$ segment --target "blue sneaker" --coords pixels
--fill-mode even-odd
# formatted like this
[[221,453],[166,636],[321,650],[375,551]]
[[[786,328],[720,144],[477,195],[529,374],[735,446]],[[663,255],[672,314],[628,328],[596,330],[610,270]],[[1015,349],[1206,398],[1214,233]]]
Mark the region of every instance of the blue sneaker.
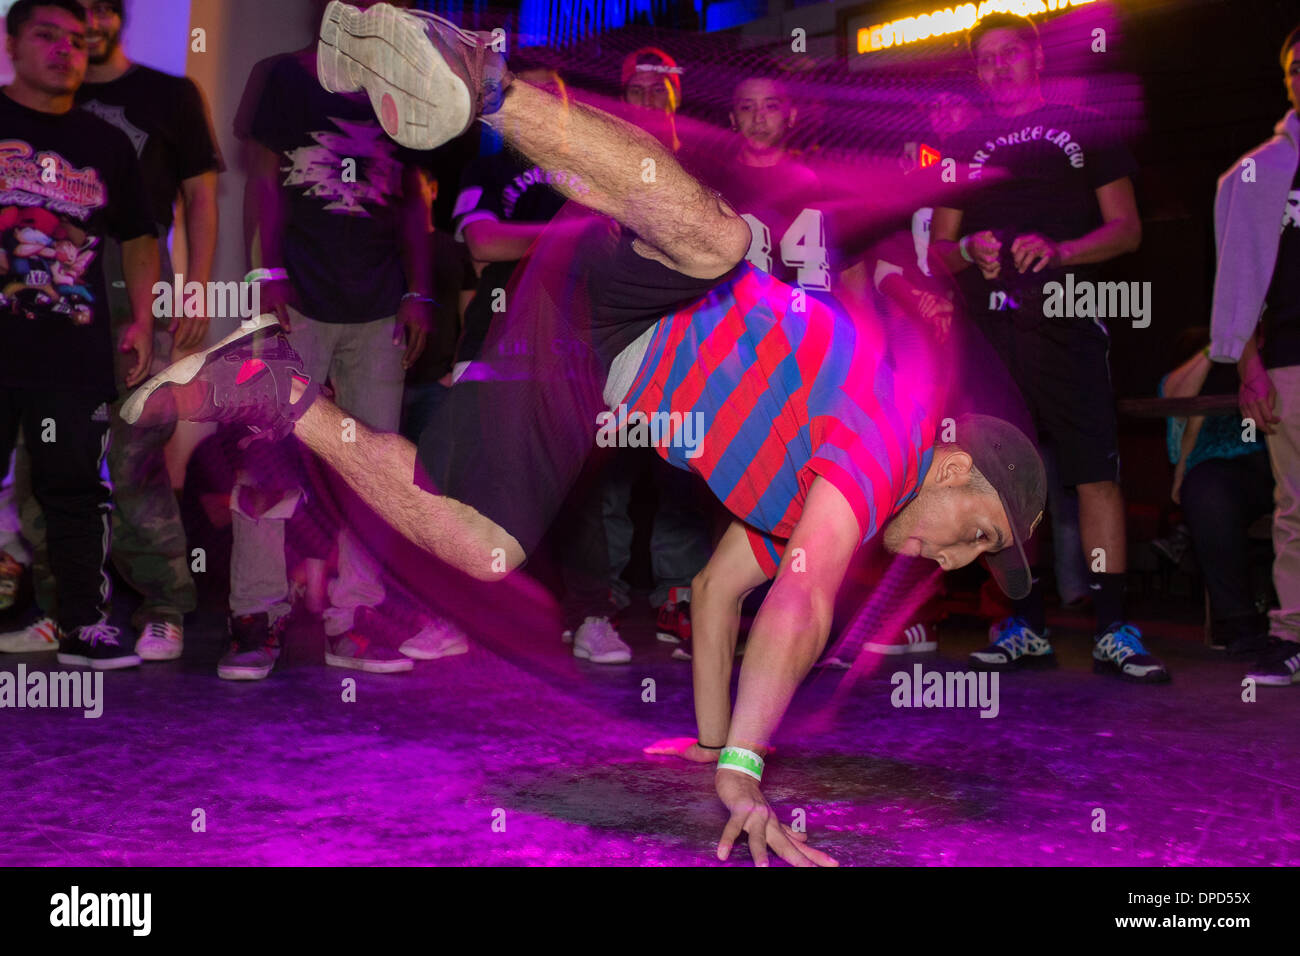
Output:
[[1142,642],[1140,631],[1134,625],[1123,622],[1116,622],[1095,638],[1093,654],[1095,672],[1115,674],[1129,680],[1150,683],[1161,683],[1170,681],[1169,673],[1161,662],[1147,652]]
[[970,654],[971,667],[979,670],[1002,671],[1024,666],[1035,667],[1053,667],[1057,665],[1054,651],[1046,638],[1047,630],[1041,635],[1031,629],[1023,618],[1011,617],[993,625],[989,632],[991,643],[985,648]]

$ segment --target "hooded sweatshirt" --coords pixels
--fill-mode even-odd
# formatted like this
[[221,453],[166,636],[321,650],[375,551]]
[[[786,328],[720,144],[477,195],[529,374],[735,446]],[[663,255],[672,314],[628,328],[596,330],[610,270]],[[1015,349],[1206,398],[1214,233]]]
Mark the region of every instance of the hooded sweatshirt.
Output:
[[1211,359],[1220,362],[1236,362],[1260,320],[1276,263],[1280,236],[1280,226],[1300,157],[1300,117],[1291,109],[1276,126],[1274,136],[1238,160],[1219,180],[1215,206],[1215,229],[1217,264],[1211,319]]

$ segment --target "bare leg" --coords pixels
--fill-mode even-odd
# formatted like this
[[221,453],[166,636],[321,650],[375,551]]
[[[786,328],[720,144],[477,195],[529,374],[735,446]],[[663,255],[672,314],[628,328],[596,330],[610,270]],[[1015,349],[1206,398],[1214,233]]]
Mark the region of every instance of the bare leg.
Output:
[[501,110],[483,118],[519,152],[543,168],[574,173],[587,188],[579,192],[570,181],[553,185],[564,195],[620,222],[640,238],[644,253],[687,275],[708,279],[723,275],[745,256],[751,241],[750,230],[739,216],[681,168],[669,151],[648,133],[596,108],[554,96],[517,80],[507,90]]
[[425,492],[414,484],[415,446],[398,435],[374,431],[355,422],[355,441],[343,441],[345,414],[331,402],[319,397],[295,424],[294,434],[311,450],[332,466],[352,489],[392,527],[422,549],[479,580],[495,580],[522,564],[525,554],[511,534],[473,508],[454,499]]
[[1122,573],[1126,571],[1126,538],[1123,494],[1116,482],[1096,482],[1077,485],[1079,499],[1080,523],[1086,562],[1091,566],[1097,557],[1096,550],[1104,552],[1104,571],[1111,573]]

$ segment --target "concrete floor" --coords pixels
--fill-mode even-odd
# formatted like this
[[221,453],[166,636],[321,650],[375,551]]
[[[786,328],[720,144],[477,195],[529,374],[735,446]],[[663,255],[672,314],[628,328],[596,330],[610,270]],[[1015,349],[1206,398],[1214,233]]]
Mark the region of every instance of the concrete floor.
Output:
[[[105,712],[97,721],[69,711],[5,710],[0,774],[8,794],[0,832],[0,864],[445,864],[718,865],[711,854],[725,819],[706,767],[640,753],[652,739],[691,733],[690,669],[654,638],[649,615],[624,625],[636,656],[629,666],[602,666],[574,661],[556,638],[534,634],[533,655],[520,663],[477,644],[464,656],[418,664],[411,674],[382,676],[327,669],[311,631],[294,631],[280,667],[263,683],[229,683],[214,677],[224,624],[210,612],[189,626],[185,659],[105,675]],[[846,864],[1293,865],[1300,861],[1298,819],[1300,688],[1261,688],[1255,704],[1241,701],[1242,666],[1185,638],[1161,638],[1159,622],[1147,622],[1150,644],[1169,663],[1175,682],[1149,688],[1091,674],[1084,634],[1056,632],[1060,669],[1001,676],[999,716],[982,720],[974,710],[895,709],[888,675],[920,661],[926,670],[964,668],[964,655],[983,641],[978,632],[943,632],[939,656],[891,658],[873,675],[842,688],[843,672],[816,672],[796,699],[769,765],[764,791],[786,819],[803,809],[811,842]],[[50,654],[0,659],[0,668],[55,666]],[[344,677],[357,680],[356,702],[341,700]],[[656,702],[642,702],[644,678],[655,680]],[[1093,832],[1096,808],[1105,810],[1106,832]],[[204,812],[206,832],[193,830],[196,809]]]

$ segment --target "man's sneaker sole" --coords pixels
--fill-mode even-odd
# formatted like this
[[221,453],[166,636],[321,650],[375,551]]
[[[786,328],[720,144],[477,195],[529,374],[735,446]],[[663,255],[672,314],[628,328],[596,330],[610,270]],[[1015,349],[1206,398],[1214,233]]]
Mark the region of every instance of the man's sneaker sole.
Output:
[[134,654],[111,658],[98,659],[79,655],[60,652],[57,656],[58,663],[68,665],[89,667],[94,670],[109,670],[122,669],[139,666],[142,662],[140,657]]
[[885,655],[900,655],[912,653],[926,653],[936,651],[938,647],[938,641],[924,641],[915,643],[887,644],[868,642],[863,645],[863,650],[868,652]]
[[1284,675],[1249,673],[1247,676],[1258,684],[1264,686],[1289,686],[1292,684],[1300,683],[1300,670],[1288,676]]
[[656,637],[658,641],[671,644],[678,644],[682,643],[682,639],[678,635],[665,631],[656,631]]
[[434,660],[468,653],[469,647],[467,642],[462,641],[440,647],[433,651],[429,651],[419,648],[408,648],[406,644],[400,646],[398,651],[407,657],[416,660]]
[[22,654],[45,653],[57,650],[58,645],[57,641],[46,641],[38,639],[26,639],[22,641],[16,640],[0,645],[0,653],[11,654]]
[[594,655],[586,649],[580,646],[575,646],[573,653],[576,658],[590,661],[599,664],[615,664],[630,663],[632,655],[621,651],[611,652],[599,655]]
[[1247,676],[1254,680],[1258,684],[1262,686],[1289,686],[1292,684],[1300,683],[1300,672],[1288,676],[1268,674],[1264,675],[1256,674],[1248,674]]
[[1131,674],[1123,671],[1121,666],[1113,662],[1093,658],[1093,673],[1109,676],[1115,676],[1130,682],[1141,683],[1170,683],[1170,674],[1162,667],[1142,675]]
[[255,667],[245,666],[217,666],[217,674],[220,679],[238,681],[247,681],[264,679],[268,677],[273,669],[273,664]]
[[1023,668],[1028,669],[1052,669],[1059,666],[1054,651],[1049,653],[1040,655],[1024,655],[1011,661],[999,662],[989,662],[981,660],[973,654],[969,657],[970,666],[974,669],[979,670],[1004,672]]
[[154,645],[141,645],[138,641],[135,650],[136,655],[140,657],[142,661],[171,661],[181,659],[183,651],[183,645],[178,642],[167,641],[167,645],[158,644]]
[[461,134],[474,118],[473,98],[463,80],[444,61],[418,19],[384,3],[363,11],[337,0],[327,5],[321,24],[317,52],[317,76],[323,88],[335,94],[365,90],[384,131],[400,145],[417,150],[430,150]]
[[157,389],[170,384],[182,385],[190,383],[203,367],[208,355],[252,333],[278,324],[277,318],[271,314],[263,314],[243,323],[236,330],[211,347],[179,360],[161,371],[135,390],[123,405],[120,414],[125,423],[133,424],[139,420],[148,399]]
[[325,655],[326,665],[343,668],[358,670],[370,673],[394,673],[410,671],[414,666],[414,661],[406,657],[390,660],[376,660],[339,656],[327,651]]

